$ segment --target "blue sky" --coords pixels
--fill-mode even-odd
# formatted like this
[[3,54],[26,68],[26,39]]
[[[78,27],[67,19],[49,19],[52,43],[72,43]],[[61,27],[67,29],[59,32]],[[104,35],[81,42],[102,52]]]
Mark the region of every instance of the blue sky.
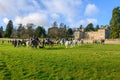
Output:
[[52,23],[55,21],[57,21],[58,24],[62,22],[63,23],[72,28],[76,28],[80,26],[78,25],[82,25],[85,27],[88,23],[92,23],[95,25],[109,25],[109,21],[110,21],[112,15],[112,11],[115,7],[120,6],[120,4],[119,0],[0,0],[0,25],[4,27],[4,29],[6,28],[6,24],[7,24],[9,20],[12,20],[14,24],[14,27],[17,27],[21,22],[24,26],[25,25],[28,23],[33,23],[37,26],[40,25],[46,28],[46,29],[52,26]]

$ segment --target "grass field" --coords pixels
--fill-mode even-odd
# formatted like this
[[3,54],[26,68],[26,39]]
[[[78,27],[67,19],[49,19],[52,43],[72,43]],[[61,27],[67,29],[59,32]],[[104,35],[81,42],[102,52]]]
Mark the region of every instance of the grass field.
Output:
[[120,78],[120,45],[106,45],[88,44],[84,44],[80,46],[77,46],[73,48],[68,48],[60,47],[56,46],[52,48],[36,49],[29,48],[23,47],[18,48],[18,47],[15,48],[10,44],[5,43],[4,45],[0,44],[0,80],[119,80]]

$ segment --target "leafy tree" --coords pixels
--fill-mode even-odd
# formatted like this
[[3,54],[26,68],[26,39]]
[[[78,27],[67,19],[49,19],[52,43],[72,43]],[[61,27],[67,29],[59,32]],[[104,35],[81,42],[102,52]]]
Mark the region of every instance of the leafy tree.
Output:
[[17,31],[17,37],[20,38],[28,38],[27,31],[23,25],[21,24],[19,24]]
[[81,24],[79,28],[82,29],[83,27]]
[[68,33],[68,37],[72,37],[73,33],[73,32],[72,28],[69,28],[67,32]]
[[36,36],[34,34],[35,31],[33,27],[34,27],[34,24],[32,23],[28,23],[26,27],[27,27],[26,33],[27,31],[28,37],[27,35],[28,38]]
[[42,27],[42,33],[41,37],[46,37],[46,31],[44,27]]
[[14,29],[13,28],[11,36],[12,38],[16,38],[17,36],[17,31],[18,30]]
[[44,28],[42,26],[38,26],[35,31],[35,36],[38,37],[45,37],[46,36],[46,32]]
[[57,26],[57,22],[55,21],[52,26],[52,27],[48,29],[48,37],[54,38],[58,38],[59,30]]
[[87,31],[94,31],[94,28],[92,23],[89,23],[85,29]]
[[95,30],[95,31],[99,31],[97,30],[100,29],[99,25],[96,25]]
[[59,30],[58,27],[51,27],[53,28],[49,28],[48,31],[48,37],[54,38],[58,38],[59,31],[57,30]]
[[64,23],[60,23],[59,27],[62,28],[64,28]]
[[0,30],[0,38],[4,37],[3,36],[3,27],[1,25]]
[[57,27],[57,22],[55,21],[52,26],[53,27]]
[[17,31],[17,35],[20,39],[23,35],[22,30],[23,27],[22,24],[19,24]]
[[111,36],[109,37],[114,38],[118,38],[120,35],[120,7],[117,7],[113,9],[112,13],[112,17],[110,21],[110,26],[111,32],[110,30],[111,35],[110,33]]
[[62,23],[60,23],[60,25],[58,37],[61,38],[65,38],[67,35],[66,25],[65,25]]
[[9,21],[6,27],[5,33],[5,37],[6,37],[10,38],[13,30],[13,24],[12,20],[9,20]]

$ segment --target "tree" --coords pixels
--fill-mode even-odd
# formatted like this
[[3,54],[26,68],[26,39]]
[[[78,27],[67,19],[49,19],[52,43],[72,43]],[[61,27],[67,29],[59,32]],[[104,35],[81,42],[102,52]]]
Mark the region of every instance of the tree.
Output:
[[19,24],[17,31],[17,35],[20,39],[23,35],[22,30],[23,27],[22,24]]
[[35,31],[35,36],[38,37],[45,37],[46,36],[46,32],[44,28],[42,26],[38,26]]
[[73,32],[72,28],[69,28],[67,32],[68,33],[68,37],[72,37],[73,33]]
[[48,29],[48,37],[54,38],[58,38],[59,30],[57,26],[57,22],[55,21],[52,26],[52,27]]
[[34,24],[32,23],[28,23],[26,27],[27,27],[27,31],[26,31],[28,35],[27,37],[30,38],[30,37],[34,37],[36,35],[34,33],[35,31],[33,27],[34,27]]
[[94,28],[92,23],[89,23],[85,29],[87,31],[94,31]]
[[62,28],[64,28],[64,23],[60,23],[59,27]]
[[67,35],[66,25],[65,25],[62,23],[60,23],[59,32],[58,37],[61,38],[65,38]]
[[13,24],[12,20],[9,20],[9,21],[6,27],[5,33],[5,37],[6,37],[10,38],[13,30]]
[[19,24],[17,31],[17,37],[20,38],[28,38],[26,29],[25,28],[22,24]]
[[17,36],[17,31],[18,30],[14,29],[13,28],[11,36],[12,38],[16,38]]
[[83,27],[81,24],[79,28],[82,29]]
[[95,30],[95,31],[99,31],[97,30],[100,29],[99,25],[96,25]]
[[112,13],[112,17],[110,21],[110,31],[111,29],[110,33],[110,37],[113,38],[118,38],[120,35],[119,36],[120,32],[120,7],[117,7],[113,9]]
[[4,37],[3,36],[3,27],[1,25],[0,30],[0,38]]
[[53,28],[49,28],[48,31],[48,37],[53,38],[58,38],[59,31],[58,27],[51,27]]
[[55,21],[52,26],[53,27],[57,27],[57,22]]

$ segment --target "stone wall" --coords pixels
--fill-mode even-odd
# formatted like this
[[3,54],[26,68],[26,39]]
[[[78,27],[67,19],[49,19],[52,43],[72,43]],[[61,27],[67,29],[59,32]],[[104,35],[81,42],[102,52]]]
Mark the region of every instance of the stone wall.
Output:
[[105,39],[105,44],[120,44],[120,39],[107,39],[106,41]]
[[[105,42],[105,44],[120,44],[120,39],[106,39]],[[84,39],[84,43],[87,44],[92,44],[93,42],[93,40],[90,40]]]

